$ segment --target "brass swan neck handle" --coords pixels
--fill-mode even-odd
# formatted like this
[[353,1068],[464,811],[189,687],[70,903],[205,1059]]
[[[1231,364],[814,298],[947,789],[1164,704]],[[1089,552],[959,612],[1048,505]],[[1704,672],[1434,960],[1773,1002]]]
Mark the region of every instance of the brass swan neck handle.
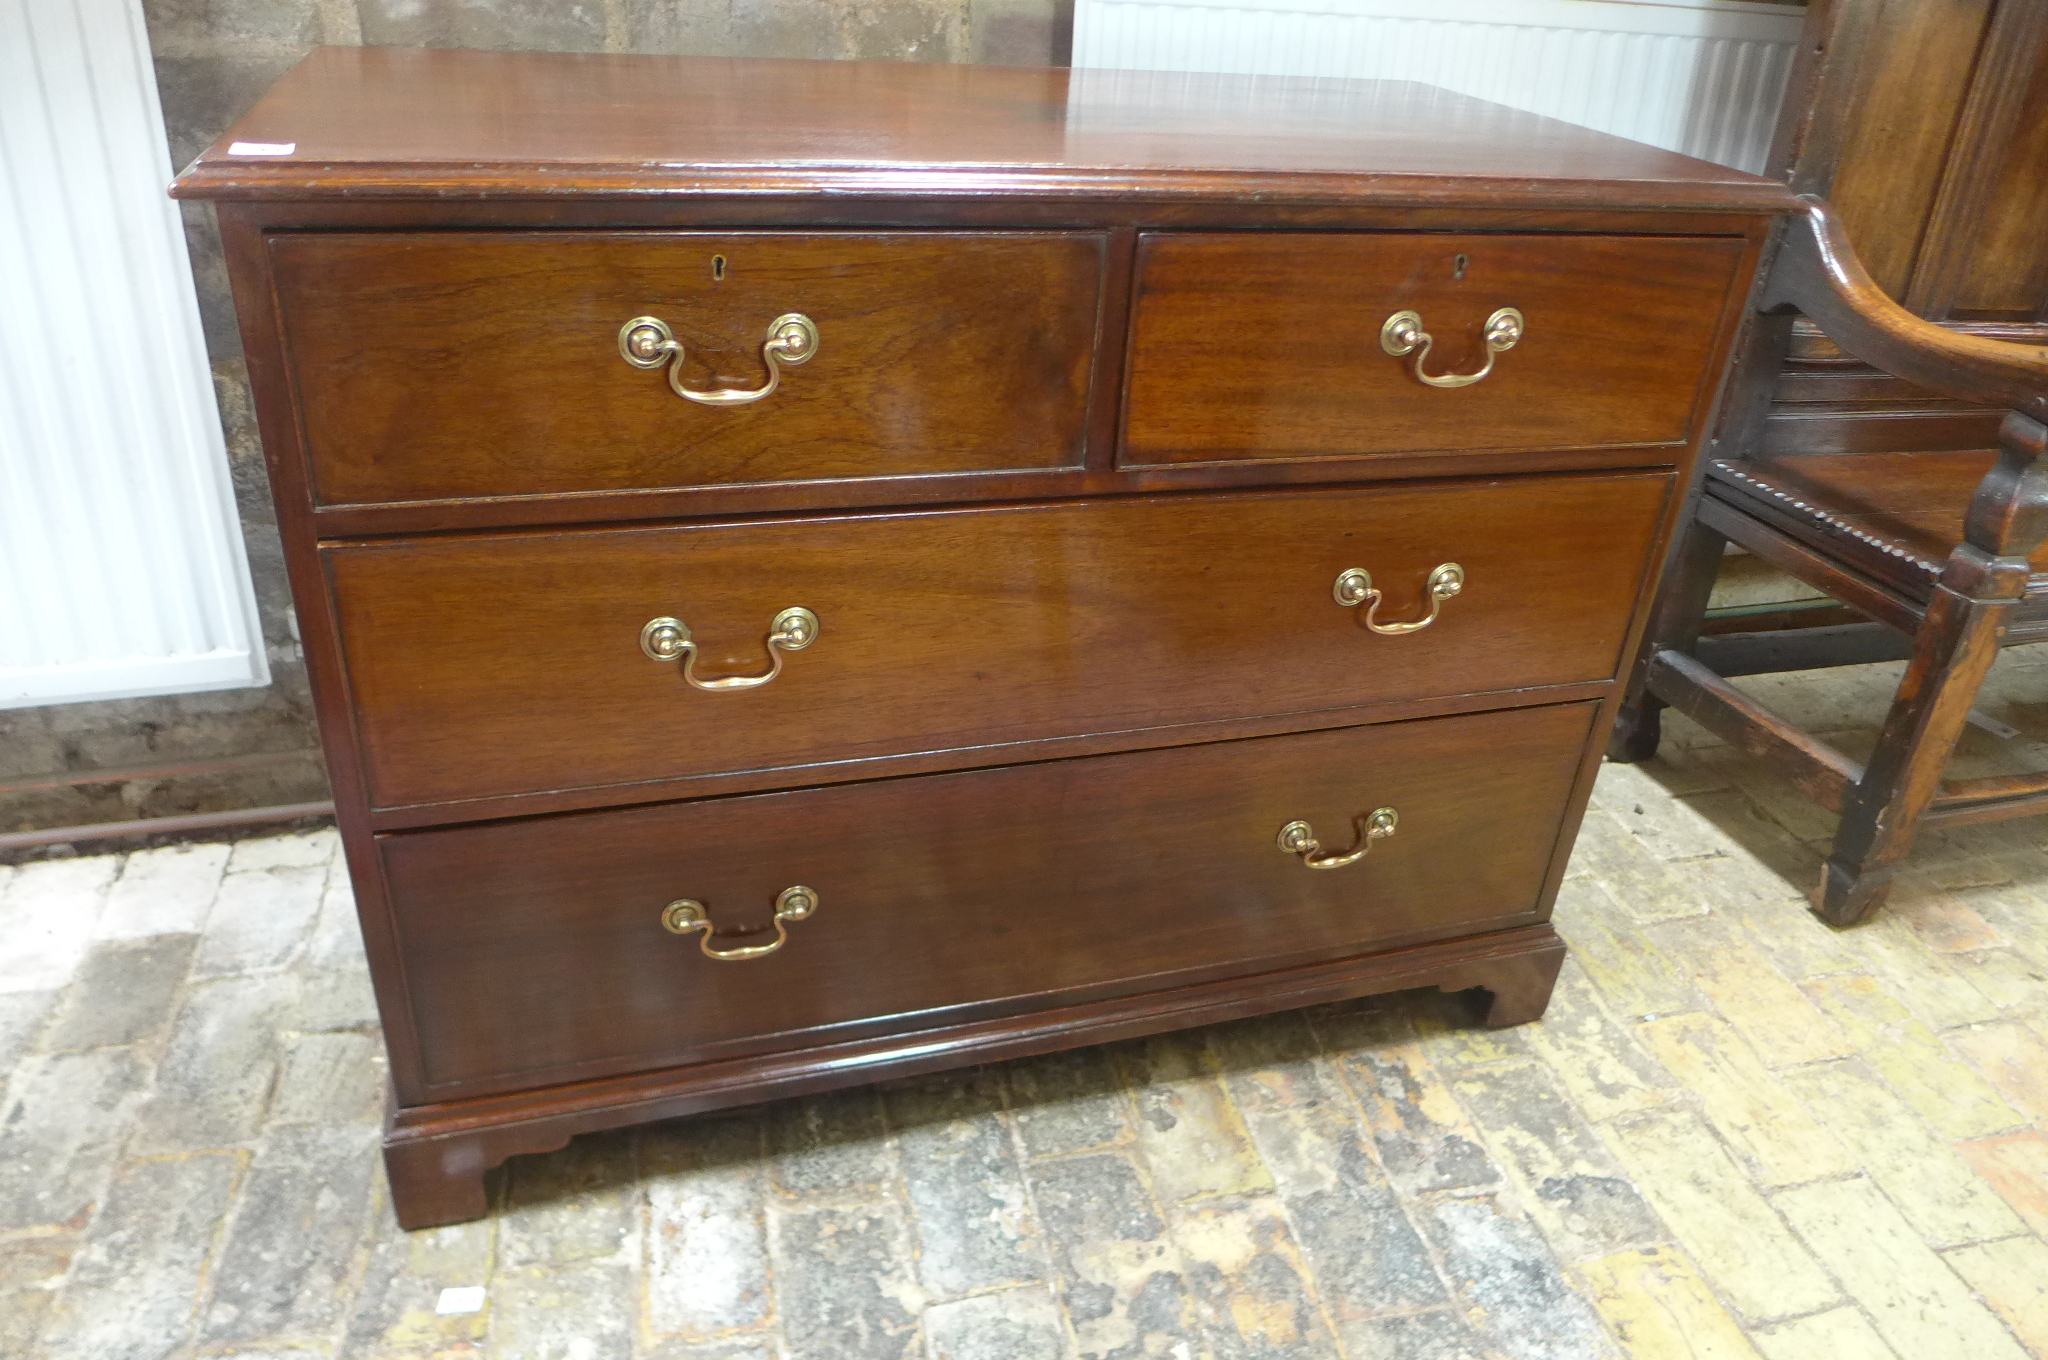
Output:
[[1514,307],[1502,307],[1488,317],[1482,329],[1485,357],[1482,367],[1474,373],[1431,375],[1423,370],[1434,339],[1424,328],[1420,314],[1411,310],[1398,311],[1383,322],[1380,345],[1387,354],[1397,357],[1415,354],[1411,370],[1417,380],[1431,387],[1449,389],[1465,387],[1479,382],[1492,373],[1497,355],[1515,347],[1525,333],[1526,325],[1523,315]]
[[684,898],[671,902],[662,912],[661,920],[664,927],[675,935],[701,932],[700,949],[706,956],[719,961],[742,961],[763,957],[781,948],[788,938],[786,923],[806,919],[817,909],[820,899],[815,889],[796,884],[783,890],[776,898],[773,926],[777,936],[771,943],[714,948],[718,936],[713,930],[706,907],[700,900]]
[[1349,866],[1366,857],[1374,842],[1395,835],[1399,819],[1397,810],[1390,806],[1383,806],[1355,818],[1357,833],[1354,847],[1345,852],[1324,853],[1310,823],[1302,820],[1290,821],[1281,828],[1277,838],[1278,849],[1285,853],[1299,856],[1305,867],[1320,870],[1333,870]]
[[1382,623],[1377,620],[1377,611],[1383,601],[1382,592],[1373,586],[1370,573],[1362,568],[1347,569],[1337,577],[1332,589],[1333,598],[1342,606],[1349,608],[1363,603],[1368,604],[1364,622],[1372,632],[1384,635],[1398,635],[1416,632],[1428,627],[1437,620],[1444,602],[1458,595],[1465,585],[1465,571],[1457,562],[1446,562],[1436,567],[1425,581],[1425,593],[1429,606],[1427,615],[1419,620]]
[[768,378],[760,388],[698,390],[685,387],[680,380],[685,350],[667,323],[654,316],[639,316],[623,324],[618,337],[620,356],[633,367],[650,370],[667,366],[669,386],[679,395],[698,404],[718,406],[741,405],[763,400],[778,389],[783,366],[799,366],[815,355],[820,342],[816,323],[801,313],[781,315],[769,324],[761,353]]
[[640,647],[645,655],[657,661],[683,660],[683,677],[693,688],[712,692],[755,688],[769,683],[781,674],[784,654],[805,648],[815,641],[821,628],[817,616],[805,607],[790,607],[775,615],[765,642],[772,663],[767,673],[753,676],[733,676],[710,680],[697,678],[693,669],[700,650],[687,625],[678,618],[665,616],[650,620],[641,630]]

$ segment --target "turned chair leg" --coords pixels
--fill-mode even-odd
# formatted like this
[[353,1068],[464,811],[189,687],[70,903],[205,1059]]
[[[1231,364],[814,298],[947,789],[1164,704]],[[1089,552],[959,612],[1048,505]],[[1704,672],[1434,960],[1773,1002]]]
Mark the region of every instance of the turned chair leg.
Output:
[[1964,542],[1951,551],[1916,637],[1913,655],[1864,776],[1844,799],[1841,824],[1813,904],[1817,914],[1833,925],[1853,924],[1881,904],[1889,889],[1892,868],[1910,846],[1916,824],[1940,790],[1944,767],[2003,639],[2011,608],[2023,599],[2032,573],[2031,555],[2048,537],[2048,426],[2015,409],[2000,426],[2000,457],[1978,486],[1965,517]]
[[1663,703],[1647,687],[1648,662],[1661,648],[1689,653],[1695,648],[1708,602],[1724,556],[1726,537],[1694,520],[1688,523],[1661,585],[1630,682],[1609,742],[1607,758],[1618,763],[1635,763],[1651,759],[1659,748]]
[[1943,772],[1983,681],[1998,652],[2012,601],[1974,599],[1939,586],[1915,641],[1915,649],[1862,780],[1845,795],[1840,824],[1813,903],[1815,913],[1834,926],[1848,926],[1863,919],[1885,902],[1896,863],[1909,851],[1918,821],[1939,791]]
[[1632,690],[1619,707],[1606,752],[1606,758],[1614,763],[1627,764],[1640,763],[1654,758],[1661,742],[1661,714],[1666,705],[1643,685]]

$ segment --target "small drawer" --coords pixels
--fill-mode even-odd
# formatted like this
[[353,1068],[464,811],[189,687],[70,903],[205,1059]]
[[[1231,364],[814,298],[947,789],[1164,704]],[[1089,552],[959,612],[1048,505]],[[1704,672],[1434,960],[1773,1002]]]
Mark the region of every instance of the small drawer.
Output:
[[[1101,234],[939,233],[890,234],[625,232],[272,234],[268,247],[316,504],[334,506],[1075,466],[1080,464],[1105,249]],[[627,324],[645,316],[661,324],[627,336]]]
[[1663,474],[1556,477],[1398,489],[1101,499],[1030,506],[358,543],[323,548],[373,806],[385,808],[835,763],[1229,719],[1611,679],[1671,481]]
[[[658,1067],[1160,989],[1171,982],[1237,975],[1532,921],[1595,708],[1579,704],[465,828],[379,837],[427,1091],[403,1093],[407,1103]],[[1367,851],[1342,867],[1316,868],[1280,845],[1283,829],[1306,822],[1326,859]]]
[[[1737,239],[1523,235],[1345,234],[1152,234],[1142,237],[1121,462],[1131,466],[1628,445],[1682,445],[1705,390],[1706,367],[1745,244]],[[1382,334],[1403,312],[1412,314],[1429,344],[1399,334],[1385,336],[1404,354],[1389,353]],[[1491,365],[1482,380],[1435,387],[1419,377],[1465,379]]]

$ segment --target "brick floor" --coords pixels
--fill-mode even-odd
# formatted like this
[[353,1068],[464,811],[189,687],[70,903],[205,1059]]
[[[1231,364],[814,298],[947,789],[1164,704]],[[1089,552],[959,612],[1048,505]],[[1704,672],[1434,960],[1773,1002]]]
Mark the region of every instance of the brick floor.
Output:
[[[721,1360],[1050,1360],[1079,1357],[1577,1360],[1605,1356],[1823,1360],[2048,1357],[2048,820],[1926,836],[1889,911],[1859,930],[1831,932],[1802,910],[1829,831],[1828,817],[1698,730],[1674,721],[1664,760],[1605,770],[1557,915],[1574,952],[1545,1021],[1501,1034],[1470,1029],[1452,997],[1411,994],[586,1139],[497,1173],[490,1220],[406,1236],[393,1227],[375,1148],[384,1060],[331,832],[0,867],[0,1355],[7,1357],[330,1356]],[[1973,773],[2048,764],[2048,647],[2004,658],[1981,707],[2025,734],[1972,733],[1958,764]],[[1852,747],[1868,740],[1896,667],[1744,682]],[[482,1286],[481,1311],[438,1314],[443,1289]]]

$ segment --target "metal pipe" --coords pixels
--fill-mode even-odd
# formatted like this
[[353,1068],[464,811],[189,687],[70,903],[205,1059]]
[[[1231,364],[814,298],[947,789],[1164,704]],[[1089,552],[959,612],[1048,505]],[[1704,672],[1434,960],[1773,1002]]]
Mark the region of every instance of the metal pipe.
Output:
[[0,852],[48,845],[67,844],[171,833],[184,833],[274,824],[334,814],[334,802],[324,801],[149,818],[0,834]]
[[291,751],[250,754],[151,766],[56,772],[17,780],[0,782],[0,795],[71,786],[133,782],[137,780],[185,777],[258,768],[304,760],[318,760],[321,754],[316,747]]

